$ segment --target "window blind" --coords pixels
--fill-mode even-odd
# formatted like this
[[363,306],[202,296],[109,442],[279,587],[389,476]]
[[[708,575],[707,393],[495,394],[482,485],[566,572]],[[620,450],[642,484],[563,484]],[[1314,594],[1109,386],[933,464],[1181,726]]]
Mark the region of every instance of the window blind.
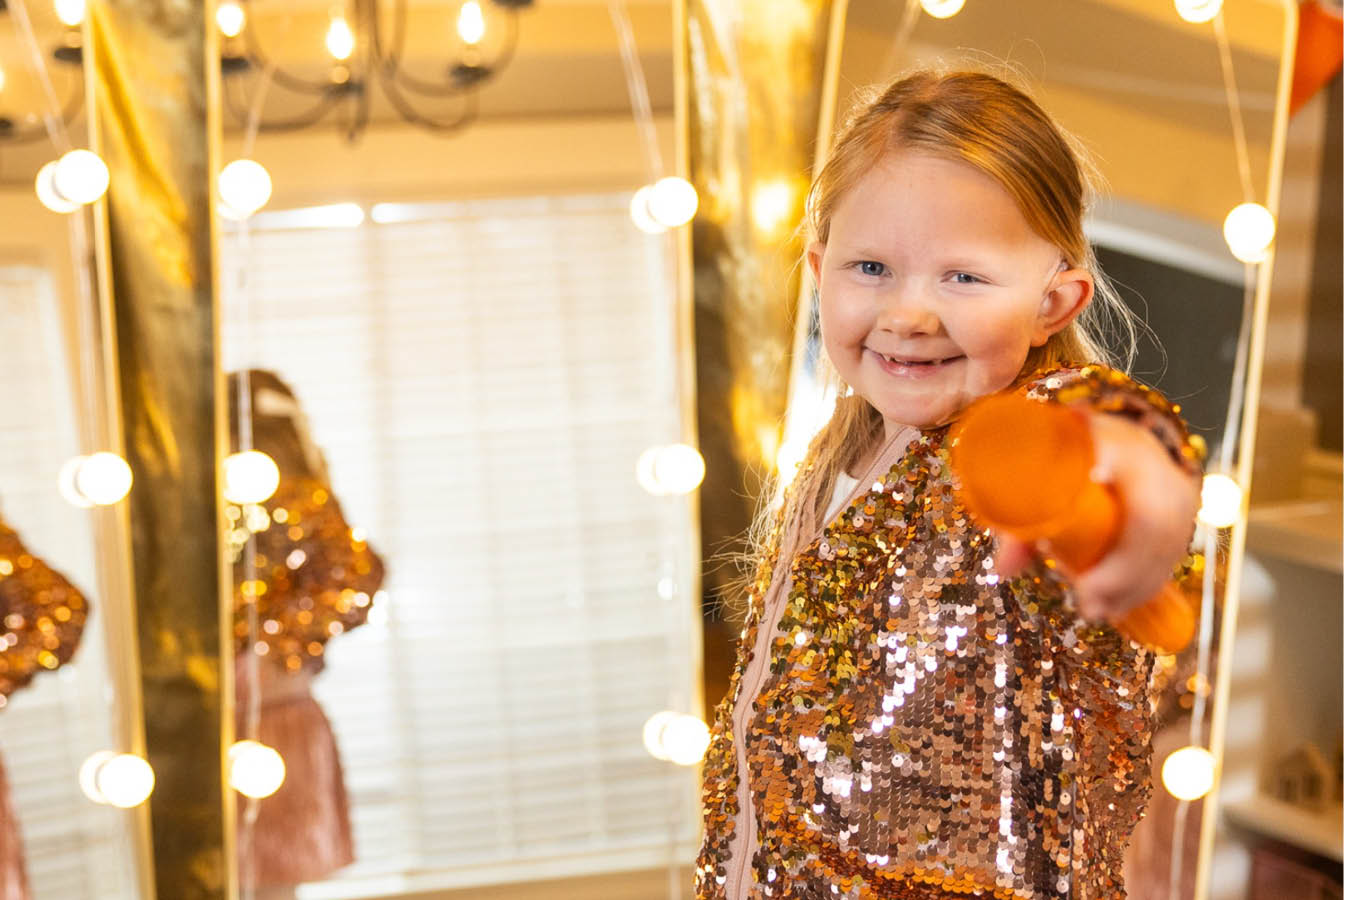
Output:
[[136,894],[127,812],[94,805],[80,791],[77,774],[82,761],[95,751],[113,748],[109,681],[101,626],[103,610],[96,577],[90,512],[67,504],[57,492],[57,475],[63,463],[80,452],[73,422],[75,407],[67,358],[60,337],[58,301],[50,273],[34,265],[0,265],[0,321],[5,322],[5,351],[0,358],[0,462],[0,516],[18,532],[26,547],[88,596],[92,609],[73,660],[53,673],[39,673],[29,685],[13,694],[0,713],[0,743],[26,858],[29,881],[35,900],[133,899]]
[[658,583],[690,569],[692,523],[685,500],[649,497],[634,479],[636,459],[646,447],[680,438],[669,255],[664,242],[638,232],[629,221],[626,194],[499,198],[401,208],[403,220],[344,229],[271,227],[262,215],[246,238],[225,241],[224,357],[229,368],[272,368],[294,387],[328,462],[334,490],[352,524],[363,528],[389,571],[368,625],[332,641],[315,692],[335,726],[346,773],[359,860],[342,877],[304,890],[303,898],[362,896],[376,883],[424,888],[690,862],[696,813],[693,771],[651,759],[640,742],[644,720],[663,708],[689,709],[696,605],[688,589],[658,591]]

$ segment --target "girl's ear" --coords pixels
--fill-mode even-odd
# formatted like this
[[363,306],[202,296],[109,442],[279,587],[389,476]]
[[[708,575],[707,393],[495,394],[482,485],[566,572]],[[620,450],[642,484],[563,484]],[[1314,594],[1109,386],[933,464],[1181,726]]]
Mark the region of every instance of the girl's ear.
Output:
[[814,241],[806,248],[806,254],[808,265],[812,273],[816,286],[819,287],[820,281],[820,272],[825,250],[825,244],[819,241]]
[[1057,273],[1050,282],[1037,315],[1032,344],[1037,347],[1042,346],[1055,334],[1067,327],[1088,304],[1094,294],[1094,281],[1090,272],[1081,268],[1068,268]]

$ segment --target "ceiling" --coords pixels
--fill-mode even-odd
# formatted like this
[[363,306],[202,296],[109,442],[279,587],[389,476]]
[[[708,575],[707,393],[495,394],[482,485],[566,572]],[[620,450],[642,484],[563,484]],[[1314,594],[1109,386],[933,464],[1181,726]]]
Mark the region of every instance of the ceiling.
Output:
[[[1223,135],[1230,129],[1212,28],[1184,24],[1171,10],[1171,0],[971,0],[960,15],[940,22],[921,15],[903,53],[893,54],[893,38],[902,21],[904,4],[893,0],[851,0],[840,94],[887,75],[877,68],[888,57],[905,64],[954,47],[979,48],[984,60],[1011,63],[1032,80],[1090,94],[1104,102]],[[479,119],[629,115],[631,109],[619,44],[606,0],[538,0],[519,15],[519,45],[511,65],[480,90]],[[1251,142],[1268,142],[1279,45],[1281,6],[1271,0],[1229,0],[1226,17]],[[260,44],[283,69],[321,79],[330,67],[322,44],[331,5],[325,0],[252,0],[246,4]],[[673,15],[670,0],[625,0],[653,109],[659,114],[673,109]],[[414,71],[430,79],[445,71],[447,49],[453,42],[453,2],[410,1],[405,56]],[[32,69],[32,54],[16,30],[12,11],[0,14],[0,63],[8,77],[0,98],[0,113],[22,121],[43,109],[43,93]],[[50,50],[61,41],[62,29],[51,11],[50,0],[9,0],[10,6],[27,3],[56,95],[73,97],[81,88],[78,67],[51,62]],[[24,147],[0,142],[0,182],[27,182],[40,164],[55,155],[45,140]],[[313,102],[273,87],[268,94],[269,115],[296,113]],[[376,121],[395,118],[386,100],[378,96],[371,110]],[[225,79],[224,90],[242,99],[250,84],[235,77]]]

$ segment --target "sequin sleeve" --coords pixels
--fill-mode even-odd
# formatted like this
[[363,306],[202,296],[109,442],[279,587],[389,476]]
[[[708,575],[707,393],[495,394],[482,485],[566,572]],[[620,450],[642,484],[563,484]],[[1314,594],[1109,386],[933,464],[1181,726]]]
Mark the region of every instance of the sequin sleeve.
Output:
[[85,597],[61,575],[29,552],[13,530],[0,523],[0,707],[6,697],[30,682],[37,672],[56,669],[71,659],[78,645],[88,614],[88,605]]
[[[286,480],[269,500],[260,505],[226,506],[230,525],[229,548],[234,575],[235,634],[237,652],[252,644],[256,653],[273,656],[289,670],[320,668],[325,643],[332,637],[363,624],[385,573],[383,563],[364,540],[364,535],[349,526],[336,499],[325,486],[311,479]],[[251,561],[247,554],[248,537],[257,537]]]
[[1154,389],[1135,381],[1124,373],[1101,365],[1057,369],[1036,374],[1024,385],[1027,396],[1072,405],[1085,405],[1097,411],[1122,416],[1148,429],[1160,442],[1176,463],[1188,472],[1198,477],[1202,472],[1206,449],[1204,439],[1190,432],[1178,406]]

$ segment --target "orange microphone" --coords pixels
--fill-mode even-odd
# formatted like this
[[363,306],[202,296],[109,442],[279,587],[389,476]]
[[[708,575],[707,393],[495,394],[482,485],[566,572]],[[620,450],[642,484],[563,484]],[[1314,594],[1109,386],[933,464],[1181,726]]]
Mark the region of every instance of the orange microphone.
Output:
[[[997,394],[979,400],[961,417],[952,447],[952,465],[959,482],[962,502],[985,524],[1030,543],[1045,540],[1053,556],[1075,571],[1084,571],[1100,560],[1118,539],[1123,517],[1121,502],[1112,489],[1090,479],[1095,455],[1088,422],[1074,411],[1059,404],[1037,402],[1016,394]],[[1179,588],[1170,581],[1156,596],[1112,623],[1116,628],[1136,642],[1164,653],[1175,654],[1189,645],[1195,630],[1195,614]]]

